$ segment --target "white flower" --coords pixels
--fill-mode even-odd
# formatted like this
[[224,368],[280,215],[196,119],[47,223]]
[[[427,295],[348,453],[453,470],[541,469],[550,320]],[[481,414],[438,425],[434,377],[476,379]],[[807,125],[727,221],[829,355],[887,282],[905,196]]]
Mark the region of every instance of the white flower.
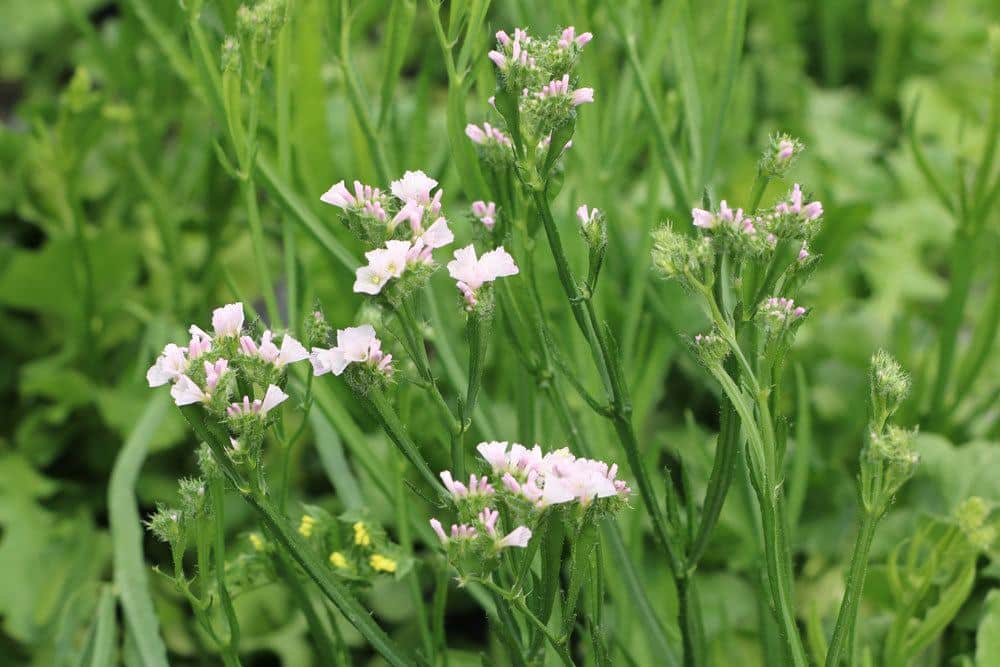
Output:
[[146,375],[147,381],[150,387],[157,387],[177,380],[186,372],[188,364],[184,348],[179,347],[173,343],[168,343],[152,367],[149,368]]
[[393,181],[390,188],[393,195],[404,202],[415,202],[419,204],[429,204],[431,199],[430,193],[438,184],[437,180],[431,179],[423,171],[406,171],[401,179]]
[[213,312],[212,323],[215,334],[220,337],[231,336],[239,336],[244,322],[244,311],[242,302],[238,302],[217,308]]
[[457,281],[463,283],[472,290],[476,290],[485,283],[493,281],[498,278],[517,274],[519,270],[511,257],[502,246],[485,253],[477,259],[474,247],[471,244],[454,252],[454,260],[447,264],[449,275]]
[[201,402],[206,402],[211,398],[205,392],[186,375],[181,375],[171,388],[170,392],[177,406],[181,406],[193,404]]

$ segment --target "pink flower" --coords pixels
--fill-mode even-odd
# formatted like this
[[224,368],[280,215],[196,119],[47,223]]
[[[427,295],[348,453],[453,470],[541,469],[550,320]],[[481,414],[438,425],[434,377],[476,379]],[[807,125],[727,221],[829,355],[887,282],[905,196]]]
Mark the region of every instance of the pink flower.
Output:
[[716,217],[709,211],[697,208],[692,208],[692,217],[694,226],[705,229],[713,229],[716,225]]
[[584,227],[588,227],[596,221],[600,214],[599,210],[596,208],[590,209],[584,204],[579,207],[576,212],[576,215]]
[[406,171],[402,178],[391,183],[390,189],[393,195],[404,202],[415,202],[419,204],[429,204],[431,200],[430,193],[438,184],[437,180],[431,179],[423,171]]
[[429,522],[432,528],[437,535],[442,544],[447,545],[449,541],[449,539],[445,532],[441,523],[437,518],[431,518]]
[[475,124],[469,123],[465,129],[465,133],[473,142],[481,145],[486,143],[487,136],[485,131]]
[[354,211],[371,217],[384,222],[388,217],[382,204],[382,194],[380,190],[355,180],[353,194],[347,189],[343,180],[337,183],[321,196],[321,201],[338,207],[346,211]]
[[453,525],[451,527],[451,540],[472,540],[477,536],[477,532],[475,528],[467,524]]
[[491,495],[496,492],[485,475],[477,478],[474,474],[470,475],[468,486],[462,483],[454,480],[450,471],[445,470],[439,473],[445,487],[452,495],[455,500],[471,496],[484,496]]
[[494,472],[498,473],[506,469],[507,463],[507,457],[506,453],[508,445],[508,441],[493,441],[489,442],[482,442],[477,445],[477,450],[485,461],[490,465]]
[[820,218],[823,214],[823,210],[822,203],[818,201],[814,201],[804,206],[802,212],[805,218],[810,221]]
[[272,341],[273,335],[268,329],[263,335],[258,354],[263,360],[268,362],[280,369],[289,364],[304,360],[309,357],[309,353],[301,343],[289,335],[283,336],[280,350]]
[[494,281],[498,278],[517,274],[519,270],[511,256],[501,247],[485,253],[481,258],[476,258],[474,246],[470,244],[464,248],[454,251],[454,261],[449,262],[447,266],[450,276],[456,280],[456,286],[463,295],[470,310],[477,304],[476,291],[485,283]]
[[506,70],[507,66],[507,60],[505,56],[500,52],[495,50],[491,50],[488,54],[489,59],[501,70]]
[[271,384],[266,391],[263,400],[258,399],[251,402],[248,396],[244,396],[242,403],[232,403],[227,409],[227,414],[231,416],[236,416],[244,414],[257,414],[263,418],[273,409],[289,398],[288,395],[275,385]]
[[242,303],[232,303],[213,310],[212,323],[215,335],[219,337],[238,336],[241,332],[244,321],[244,311]]
[[585,87],[574,90],[571,96],[571,99],[573,106],[578,106],[585,103],[594,103],[594,89],[590,87]]
[[778,145],[777,158],[781,161],[786,161],[791,158],[794,153],[795,145],[792,141],[783,138]]
[[450,276],[458,281],[465,283],[470,289],[475,290],[481,287],[484,283],[491,282],[501,277],[516,275],[519,271],[513,259],[502,246],[485,253],[477,259],[474,246],[470,245],[455,251],[453,261],[449,262],[447,266]]
[[493,201],[487,202],[481,200],[473,202],[471,207],[472,213],[486,228],[491,230],[494,226],[496,217],[496,205]]
[[205,336],[194,334],[191,338],[187,349],[189,359],[194,360],[212,350],[211,340]]
[[346,210],[357,205],[357,199],[347,190],[344,179],[335,184],[326,192],[320,197],[323,202]]
[[493,537],[496,535],[496,531],[495,527],[499,517],[499,512],[489,508],[485,508],[479,513],[478,517],[484,528],[489,536]]
[[800,262],[805,260],[809,258],[810,254],[808,250],[807,243],[804,241],[798,254],[798,259]]
[[387,373],[391,372],[389,366],[392,356],[382,353],[380,340],[376,337],[374,329],[371,325],[364,325],[337,330],[337,346],[331,349],[313,348],[310,358],[314,369],[314,376],[332,372],[339,377],[350,363],[367,363],[373,365],[377,370]]
[[416,239],[426,247],[430,249],[436,249],[446,246],[454,241],[454,236],[447,223],[446,218],[440,217]]
[[185,348],[178,347],[175,343],[169,343],[164,348],[161,354],[147,372],[146,377],[149,387],[157,387],[177,380],[186,372],[188,365]]
[[500,30],[495,35],[498,42],[504,46],[511,44],[511,39],[505,31]]
[[578,36],[575,35],[575,28],[571,26],[563,30],[557,45],[561,49],[568,49],[573,43],[580,49],[593,39],[593,35],[589,32],[585,32]]
[[186,375],[181,375],[171,388],[170,393],[173,398],[177,406],[181,406],[210,401],[210,396],[206,393]]
[[204,362],[204,368],[206,375],[206,387],[210,393],[215,390],[222,376],[228,370],[228,360],[224,359],[219,359],[213,364],[207,361]]

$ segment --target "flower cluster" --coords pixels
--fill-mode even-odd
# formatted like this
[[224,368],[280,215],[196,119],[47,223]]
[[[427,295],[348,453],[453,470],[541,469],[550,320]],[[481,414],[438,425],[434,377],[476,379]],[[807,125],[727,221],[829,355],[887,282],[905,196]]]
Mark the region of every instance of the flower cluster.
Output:
[[353,193],[348,189],[343,180],[337,183],[321,196],[321,201],[339,208],[345,212],[343,219],[348,228],[370,247],[377,247],[392,239],[408,241],[414,249],[414,256],[427,249],[425,256],[429,258],[429,250],[450,243],[453,239],[446,220],[441,214],[441,200],[443,191],[439,189],[435,192],[438,182],[421,171],[406,171],[402,178],[391,182],[389,194],[355,180]]
[[820,201],[806,203],[800,185],[795,184],[787,200],[781,201],[770,210],[754,215],[745,214],[742,208],[732,209],[723,199],[715,212],[697,208],[692,208],[692,224],[712,236],[720,239],[730,247],[745,255],[760,255],[769,252],[781,239],[802,239],[798,257],[801,262],[809,257],[807,242],[818,232],[817,222],[822,216],[824,210]]
[[[224,419],[237,436],[249,435],[258,441],[270,412],[290,397],[282,389],[287,365],[309,358],[302,344],[289,335],[282,335],[279,346],[272,331],[264,331],[259,344],[243,332],[245,317],[242,303],[232,303],[214,310],[212,318],[213,334],[208,333],[196,325],[189,327],[191,338],[186,348],[169,342],[146,374],[150,388],[171,383],[171,395],[178,406],[201,404],[216,417]],[[249,395],[235,396],[238,386],[259,390],[259,399]]]
[[[410,569],[412,563],[396,544],[392,543],[382,529],[357,513],[349,512],[336,518],[317,506],[306,506],[297,530],[309,544],[323,555],[341,578],[364,584],[377,575],[384,574],[400,576]],[[350,526],[350,531],[342,531],[340,526],[343,522]]]
[[477,258],[474,246],[471,244],[454,252],[454,258],[447,266],[450,276],[456,280],[456,286],[463,295],[468,310],[473,310],[479,302],[477,296],[480,290],[485,284],[490,283],[498,278],[516,275],[519,270],[513,259],[502,246],[485,253]]
[[668,222],[653,232],[652,260],[654,269],[665,278],[677,278],[686,289],[690,289],[693,279],[701,279],[714,264],[714,253],[710,237],[696,238],[676,232]]
[[477,145],[480,153],[487,164],[500,166],[511,163],[514,156],[514,146],[510,137],[502,131],[488,122],[484,122],[481,126],[471,123],[466,126],[465,133],[472,142]]
[[520,444],[494,441],[479,443],[477,450],[495,475],[499,475],[506,490],[536,507],[541,508],[564,503],[575,502],[585,506],[597,499],[612,498],[627,499],[632,491],[627,483],[617,478],[618,469],[616,464],[609,465],[602,461],[576,457],[565,448],[544,454],[538,444],[529,449]]
[[714,330],[707,333],[694,335],[692,348],[697,358],[708,367],[711,368],[725,359],[731,351],[729,344],[717,331]]
[[898,363],[882,350],[872,358],[870,374],[872,383],[870,399],[871,416],[867,441],[860,458],[862,502],[866,510],[879,516],[887,510],[895,494],[913,474],[919,461],[919,455],[913,451],[912,445],[916,432],[901,428],[887,421],[892,412],[904,398],[909,389],[909,382]]
[[488,230],[492,230],[496,222],[496,204],[491,201],[487,202],[479,200],[472,203],[471,208],[472,215]]
[[782,297],[770,297],[761,304],[760,309],[761,314],[765,317],[779,322],[783,322],[799,318],[805,315],[807,311],[804,307],[799,306],[795,306],[794,300]]
[[516,29],[512,36],[504,31],[496,32],[497,48],[488,54],[497,68],[501,89],[490,101],[491,106],[499,112],[507,127],[499,130],[489,123],[468,125],[465,132],[479,148],[484,161],[488,164],[508,164],[514,157],[514,144],[523,138],[527,157],[547,152],[553,136],[560,128],[569,127],[559,143],[560,152],[570,146],[571,124],[580,105],[594,102],[594,88],[577,86],[573,73],[580,51],[594,36],[588,32],[577,35],[575,27],[570,26],[545,38],[534,38],[522,29]]
[[[442,472],[441,477],[455,505],[458,517],[447,531],[439,519],[431,518],[430,524],[453,561],[471,568],[482,567],[507,547],[527,547],[532,535],[532,529],[545,512],[564,511],[566,517],[588,521],[627,505],[631,490],[625,481],[617,478],[618,468],[601,461],[575,457],[565,448],[546,453],[537,444],[531,449],[515,442],[481,442],[476,448],[488,469],[485,475],[471,475],[468,484],[455,480],[450,470]],[[501,521],[512,528],[507,532],[500,529]]]

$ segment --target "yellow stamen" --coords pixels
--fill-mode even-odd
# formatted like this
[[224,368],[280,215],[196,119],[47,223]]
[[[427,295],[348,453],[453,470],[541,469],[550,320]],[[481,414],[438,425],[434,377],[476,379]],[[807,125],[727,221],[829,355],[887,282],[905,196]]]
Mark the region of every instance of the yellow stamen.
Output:
[[355,544],[361,546],[371,546],[371,540],[370,535],[364,523],[359,521],[354,524],[353,523],[354,537]]
[[314,526],[315,526],[317,520],[309,515],[303,515],[301,522],[298,528],[298,532],[304,537],[308,538],[312,535]]
[[338,551],[335,551],[330,554],[329,559],[330,563],[335,567],[339,569],[344,569],[348,567],[348,563],[346,559],[342,553]]
[[373,554],[370,558],[370,566],[376,571],[381,572],[394,573],[397,569],[397,564],[395,560],[386,557],[379,554]]

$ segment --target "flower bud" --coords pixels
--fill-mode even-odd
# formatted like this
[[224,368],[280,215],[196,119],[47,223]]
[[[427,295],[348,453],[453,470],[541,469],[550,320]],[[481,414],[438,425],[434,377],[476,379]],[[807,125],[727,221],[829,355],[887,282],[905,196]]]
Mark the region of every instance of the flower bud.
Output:
[[239,41],[234,37],[228,36],[224,41],[221,48],[221,55],[222,71],[238,73],[241,69],[242,63]]
[[787,171],[791,165],[804,149],[803,143],[787,134],[782,133],[770,136],[769,146],[762,156],[760,167],[763,173],[772,178],[782,177]]
[[703,364],[710,367],[720,363],[730,354],[730,348],[728,343],[714,330],[706,334],[699,334],[694,337],[692,346],[696,355]]
[[315,309],[306,315],[303,322],[304,339],[304,343],[307,348],[320,347],[328,347],[333,333],[333,329],[327,321],[323,312],[317,303]]
[[990,513],[990,508],[984,500],[976,495],[964,501],[954,513],[960,529],[974,548],[981,551],[988,550],[996,539],[996,528],[991,525],[985,525]]
[[896,410],[909,393],[911,382],[909,377],[895,359],[884,350],[880,350],[872,356],[870,371],[870,388],[874,414],[889,416]]
[[159,505],[157,510],[146,523],[147,528],[151,531],[156,538],[170,545],[173,549],[183,541],[183,535],[182,514],[180,510]]
[[652,253],[653,266],[664,278],[677,278],[685,288],[690,288],[689,277],[700,278],[707,267],[711,266],[713,259],[712,243],[709,237],[693,238],[675,232],[669,223],[653,231],[654,242]]
[[206,499],[205,494],[206,490],[204,480],[197,478],[183,478],[179,480],[179,490],[178,492],[183,513],[188,516],[195,517],[201,516],[206,509]]

